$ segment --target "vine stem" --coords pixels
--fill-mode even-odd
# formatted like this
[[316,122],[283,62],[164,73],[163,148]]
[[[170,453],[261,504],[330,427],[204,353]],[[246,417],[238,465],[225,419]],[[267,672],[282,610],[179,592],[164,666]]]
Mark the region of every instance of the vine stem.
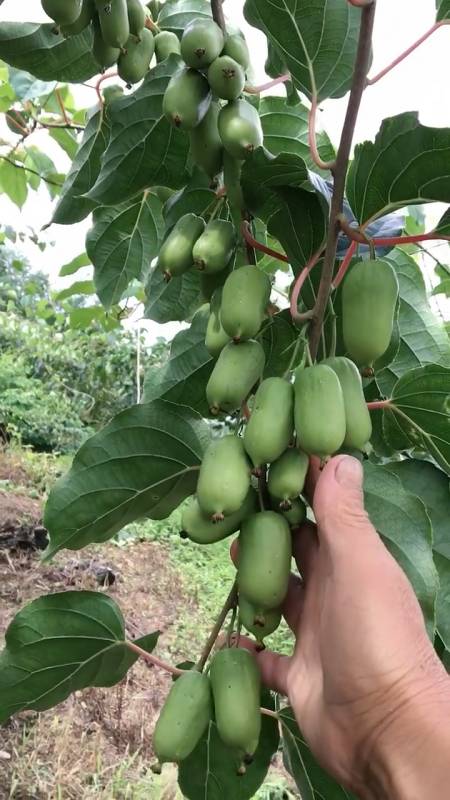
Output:
[[289,260],[287,256],[266,246],[254,238],[250,230],[249,224],[247,220],[243,220],[241,226],[242,235],[245,241],[249,246],[262,252],[278,260],[289,263]]
[[437,22],[429,29],[417,40],[388,65],[373,77],[367,80],[367,86],[372,86],[406,59],[410,55],[433,34],[440,28],[450,24],[450,20],[442,20]]
[[388,407],[392,407],[392,401],[390,400],[380,400],[378,401],[374,401],[367,403],[367,407],[369,410],[373,410],[384,409]]
[[312,269],[318,262],[323,251],[323,246],[321,249],[315,253],[307,264],[299,274],[296,279],[291,296],[290,305],[290,312],[292,320],[295,324],[300,325],[312,318],[314,311],[310,310],[302,313],[298,312],[298,305],[300,293],[303,286]]
[[100,88],[103,82],[108,79],[118,76],[118,72],[114,70],[110,72],[105,72],[98,80],[93,88],[95,88],[99,100],[102,105],[104,104],[103,98],[100,92]]
[[356,253],[357,247],[357,241],[352,241],[342,262],[337,274],[332,283],[332,288],[335,289],[339,286],[345,276],[352,259]]
[[187,670],[182,670],[167,663],[152,654],[147,652],[142,648],[133,642],[128,640],[125,643],[127,647],[149,663],[173,675],[178,676],[183,674]]
[[276,86],[289,81],[291,77],[290,73],[286,73],[266,83],[262,84],[258,86],[245,85],[244,92],[248,94],[259,94]]
[[317,95],[314,94],[311,101],[311,106],[308,118],[308,133],[309,147],[312,158],[317,167],[323,170],[333,170],[336,165],[336,161],[327,162],[323,161],[318,150],[316,132],[316,121],[318,105]]
[[413,244],[425,241],[433,240],[450,241],[450,236],[437,233],[433,231],[427,233],[411,235],[401,235],[393,237],[378,237],[372,238],[367,236],[360,228],[351,226],[343,214],[339,214],[338,219],[339,223],[342,230],[348,238],[357,243],[372,245],[375,247],[380,246],[395,246],[403,244]]
[[334,184],[330,213],[329,229],[320,283],[310,329],[309,340],[312,359],[316,358],[321,336],[323,321],[332,284],[340,227],[337,217],[342,213],[346,178],[354,132],[369,69],[373,29],[376,6],[376,0],[369,5],[362,8],[361,22],[356,60],[349,101],[336,160],[336,164],[333,170]]
[[237,582],[236,579],[229,593],[206,642],[204,648],[198,661],[196,667],[198,671],[202,672],[222,628],[229,611],[235,607],[237,600]]
[[222,0],[211,0],[211,7],[213,20],[217,23],[224,33],[226,31],[226,27],[224,14],[222,4]]

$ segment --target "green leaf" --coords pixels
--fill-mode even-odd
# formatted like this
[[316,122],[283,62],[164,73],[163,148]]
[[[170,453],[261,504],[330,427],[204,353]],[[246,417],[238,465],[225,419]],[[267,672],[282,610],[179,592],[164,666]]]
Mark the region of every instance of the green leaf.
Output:
[[84,267],[89,266],[91,263],[86,253],[83,253],[76,257],[66,264],[62,266],[59,272],[59,277],[65,277],[74,274],[78,271]]
[[[247,767],[245,776],[238,775],[237,771],[241,761],[238,753],[223,744],[218,734],[215,723],[211,722],[208,729],[191,755],[179,764],[179,785],[184,797],[189,800],[251,800],[266,777],[272,759],[277,750],[279,742],[279,734],[277,720],[263,714],[260,740],[252,764]],[[274,704],[269,692],[265,691],[262,700],[264,707],[274,709]]]
[[382,394],[389,398],[399,378],[410,370],[431,363],[450,366],[450,343],[444,327],[438,316],[433,313],[429,305],[426,288],[422,272],[417,262],[402,249],[396,248],[387,259],[396,271],[399,282],[400,295],[399,314],[399,326],[400,340],[397,352],[394,358],[387,362],[387,366],[380,370],[376,364],[376,380]]
[[28,72],[11,68],[9,71],[9,80],[15,92],[17,99],[23,103],[28,100],[33,100],[38,98],[43,95],[49,95],[53,90],[55,86],[55,82],[45,82],[38,80]]
[[166,230],[170,230],[183,215],[187,213],[194,213],[200,216],[204,215],[207,209],[212,210],[216,197],[215,192],[209,188],[209,180],[206,174],[196,169],[188,184],[179,191],[173,194],[165,204],[163,212],[166,226]]
[[[124,621],[120,610],[113,600],[103,593],[71,591],[41,597],[28,604],[15,617],[6,631],[6,646],[0,656],[0,725],[12,715],[24,709],[45,710],[58,704],[74,692],[87,687],[109,687],[119,683],[138,657],[126,646]],[[159,633],[144,638],[147,653],[152,651],[156,645]]]
[[436,0],[437,16],[437,21],[439,21],[450,18],[450,0]]
[[[315,169],[314,163],[311,158],[308,140],[308,119],[309,111],[302,103],[291,105],[282,97],[269,96],[262,99],[259,107],[259,111],[264,134],[264,145],[274,156],[283,153],[292,153],[302,158],[309,167]],[[323,132],[318,132],[317,137],[319,152],[323,160],[328,161],[335,157],[334,149],[327,134]]]
[[163,29],[175,32],[180,38],[186,26],[192,21],[199,18],[211,17],[211,8],[210,3],[205,0],[168,0],[162,7],[158,17],[158,26]]
[[[266,359],[265,367],[263,377],[282,377],[290,366],[294,351],[295,346],[298,340],[299,331],[292,323],[289,309],[285,309],[271,317],[267,323],[263,327],[261,335],[261,343],[265,351]],[[293,365],[297,365],[302,353],[300,351]]]
[[347,196],[351,207],[359,223],[365,224],[404,206],[437,201],[450,202],[450,176],[448,172],[448,163],[450,156],[450,128],[433,128],[420,125],[417,112],[408,112],[384,120],[374,142],[369,141],[356,146],[354,159],[350,167],[347,180]]
[[104,310],[101,306],[93,305],[93,306],[77,308],[70,312],[69,317],[70,328],[77,330],[84,330],[90,327],[91,324],[95,321],[103,322],[105,314]]
[[66,299],[76,295],[91,295],[95,293],[95,288],[93,280],[85,280],[83,281],[77,281],[72,284],[59,292],[57,294],[55,299],[60,302]]
[[213,360],[204,343],[209,313],[209,305],[196,313],[189,328],[178,333],[172,341],[169,358],[163,366],[150,367],[146,373],[144,388],[144,402],[150,402],[161,398],[177,403],[188,403],[189,407],[206,417],[209,417],[209,408],[206,399],[205,390],[213,365]]
[[50,128],[48,131],[48,135],[59,145],[72,161],[74,160],[78,149],[78,143],[76,137],[72,131],[61,128]]
[[397,383],[392,394],[393,407],[384,410],[384,432],[387,439],[398,450],[407,450],[417,448],[430,454],[446,473],[450,473],[450,419],[449,415],[450,395],[450,369],[435,364],[408,371]]
[[154,267],[150,273],[146,288],[146,301],[144,314],[146,318],[162,324],[172,321],[182,321],[191,317],[201,304],[200,273],[196,270],[190,270],[181,276],[172,278],[169,282],[165,281],[161,271],[158,267]]
[[319,101],[329,98],[338,98],[344,96],[350,87],[354,67],[361,15],[360,9],[354,7],[348,3],[331,3],[326,0],[315,0],[307,4],[291,0],[246,0],[244,11],[247,22],[263,31],[274,46],[290,72],[298,89],[310,98],[315,93]]
[[447,297],[450,297],[450,278],[443,281],[434,288],[432,292],[432,295],[436,295],[443,294]]
[[308,183],[309,175],[305,161],[295,153],[281,153],[275,157],[262,147],[257,149],[251,157],[246,160],[242,172],[242,183],[247,206],[254,213],[259,213],[263,210],[268,214],[267,204],[270,208],[270,201],[274,192],[277,188],[289,186],[300,187]]
[[171,76],[179,69],[180,57],[172,55],[148,73],[142,84],[136,92],[115,102],[110,109],[109,116],[111,120],[111,138],[102,162],[102,168],[96,184],[88,195],[90,199],[100,203],[109,204],[120,202],[149,187],[158,185],[178,188],[187,182],[187,163],[189,151],[189,139],[183,131],[177,131],[168,121],[162,111],[163,96]]
[[296,721],[294,712],[292,708],[286,707],[279,712],[282,728],[283,757],[284,765],[293,778],[301,794],[302,800],[351,800],[354,796],[340,786],[319,766],[303,738]]
[[399,478],[384,467],[366,462],[364,468],[364,488],[365,506],[372,522],[382,537],[387,547],[403,569],[408,577],[420,602],[429,634],[433,639],[435,626],[435,606],[438,587],[438,580],[432,553],[432,531],[431,524],[424,505],[421,500],[402,486]]
[[99,69],[92,56],[92,34],[90,28],[75,36],[65,39],[62,35],[55,33],[55,25],[24,22],[2,22],[0,29],[0,57],[10,65],[29,72],[36,78],[45,81],[54,81],[80,83],[87,80],[98,73]]
[[93,200],[85,195],[94,184],[100,172],[101,160],[108,143],[110,133],[109,116],[105,114],[103,108],[91,115],[88,122],[81,142],[61,192],[60,198],[53,215],[52,222],[58,224],[73,224],[82,220],[90,213],[96,204]]
[[16,166],[9,161],[0,158],[0,193],[5,193],[14,204],[20,208],[22,208],[27,198],[28,191],[27,182],[27,172],[20,166]]
[[108,308],[119,302],[132,279],[141,280],[153,259],[158,253],[158,248],[162,237],[163,223],[161,202],[156,196],[146,191],[133,200],[117,206],[101,207],[93,213],[93,226],[87,234],[86,243],[87,253],[94,266],[94,278],[97,294],[103,305]]
[[444,473],[429,463],[416,460],[409,459],[398,463],[390,463],[384,466],[399,478],[404,488],[418,497],[425,506],[427,513],[432,525],[434,558],[439,577],[439,587],[436,608],[436,624],[439,635],[448,649],[450,649],[450,534],[448,522],[449,500],[449,479]]
[[52,556],[62,548],[77,550],[93,542],[104,542],[135,519],[145,516],[155,519],[164,519],[195,489],[198,469],[208,437],[208,428],[199,416],[186,407],[160,400],[155,402],[130,407],[118,415],[104,428],[85,443],[75,457],[71,470],[53,487],[46,505],[44,523],[49,532],[50,542],[47,557]]

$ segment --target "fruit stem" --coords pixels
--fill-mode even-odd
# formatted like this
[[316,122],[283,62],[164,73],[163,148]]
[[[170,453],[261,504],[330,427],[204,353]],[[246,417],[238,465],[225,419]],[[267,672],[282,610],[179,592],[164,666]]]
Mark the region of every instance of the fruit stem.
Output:
[[63,100],[62,99],[61,94],[59,89],[56,89],[55,93],[59,107],[60,107],[62,116],[66,125],[70,125],[70,121],[67,115]]
[[283,83],[288,82],[291,78],[290,72],[288,72],[266,83],[262,84],[258,86],[244,85],[244,92],[248,94],[259,94],[276,86]]
[[252,247],[278,260],[289,263],[289,260],[287,256],[266,246],[254,238],[251,233],[249,222],[243,219],[241,227],[242,235],[246,243]]
[[357,249],[357,241],[352,241],[343,260],[336,276],[332,284],[332,288],[336,289],[342,281],[355,254]]
[[171,665],[163,661],[152,654],[147,652],[132,641],[127,640],[125,643],[128,648],[136,653],[149,663],[173,675],[177,676],[182,675],[185,671]]
[[266,468],[264,467],[261,472],[258,478],[258,494],[261,512],[270,508],[270,498],[268,492],[266,474]]
[[222,0],[211,0],[211,7],[213,20],[217,23],[224,33],[226,32],[226,27],[224,14],[222,4]]
[[450,19],[438,21],[417,40],[388,65],[373,77],[367,80],[367,86],[371,86],[375,84],[398,65],[401,63],[410,55],[433,34],[437,30],[445,25],[450,25]]
[[363,8],[368,6],[372,4],[375,0],[348,0],[349,3],[354,6]]
[[160,32],[160,28],[158,26],[151,18],[147,17],[145,23],[145,27],[151,31],[152,33],[157,34]]
[[202,672],[204,668],[212,650],[222,628],[229,611],[235,608],[237,601],[237,580],[235,580],[229,593],[206,642],[200,657],[196,665],[196,670]]
[[391,400],[381,400],[377,401],[368,402],[366,407],[370,410],[374,410],[383,409],[393,406]]
[[318,168],[322,170],[333,170],[336,165],[336,161],[327,162],[323,161],[318,150],[316,134],[316,120],[318,104],[317,95],[314,93],[312,97],[311,106],[308,118],[308,129],[309,147],[312,159]]
[[227,635],[226,639],[228,649],[231,645],[231,638],[233,634],[235,624],[237,615],[237,606],[235,605],[232,610],[232,614],[227,630]]
[[278,713],[272,710],[262,707],[260,709],[262,715],[266,716],[271,717],[279,721],[279,717]]
[[342,213],[346,179],[353,137],[370,64],[373,28],[376,6],[376,1],[362,9],[359,39],[352,84],[347,110],[336,160],[336,165],[333,171],[334,183],[330,214],[329,228],[320,284],[315,305],[309,337],[312,358],[316,358],[321,336],[322,327],[333,278],[340,227],[337,217]]
[[102,106],[104,101],[102,96],[100,92],[100,88],[103,82],[108,79],[118,76],[118,72],[114,70],[110,72],[106,72],[99,78],[94,87],[97,93],[98,99]]
[[314,312],[312,309],[301,313],[298,310],[298,305],[300,293],[303,286],[312,269],[318,262],[323,251],[323,246],[313,256],[296,278],[291,296],[290,305],[290,312],[292,320],[299,327],[312,318]]

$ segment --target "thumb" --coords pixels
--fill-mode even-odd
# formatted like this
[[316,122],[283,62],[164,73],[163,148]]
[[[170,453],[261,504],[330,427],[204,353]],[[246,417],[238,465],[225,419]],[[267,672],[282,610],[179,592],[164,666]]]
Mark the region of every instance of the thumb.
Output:
[[356,537],[360,540],[362,536],[379,539],[369,519],[364,507],[363,482],[363,469],[361,463],[351,456],[341,455],[330,460],[322,471],[315,490],[313,507],[318,527],[319,540],[323,540],[332,545],[350,545]]

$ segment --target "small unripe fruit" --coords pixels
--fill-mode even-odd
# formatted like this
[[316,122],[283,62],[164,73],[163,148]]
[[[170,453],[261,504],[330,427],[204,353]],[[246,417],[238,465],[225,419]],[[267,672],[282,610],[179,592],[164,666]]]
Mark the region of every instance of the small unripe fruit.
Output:
[[250,466],[245,453],[242,440],[234,435],[230,434],[221,438],[213,440],[206,451],[201,465],[197,487],[197,497],[200,507],[205,515],[218,521],[238,511],[244,502],[250,487]]
[[216,653],[211,663],[210,677],[213,695],[217,726],[220,737],[225,744],[242,752],[244,756],[250,757],[254,755],[258,745],[261,727],[261,682],[259,670],[253,656],[249,651],[234,647],[222,650]]
[[307,453],[324,458],[336,452],[343,444],[346,432],[346,424],[344,400],[342,390],[336,373],[328,366],[321,364],[310,367],[297,369],[294,386],[295,398],[294,414],[298,446]]
[[158,258],[158,267],[164,274],[167,280],[173,277],[181,275],[193,266],[193,258],[192,253],[195,242],[204,230],[205,224],[202,218],[198,217],[195,214],[189,213],[180,218],[166,239],[161,247]]
[[166,59],[172,54],[180,54],[180,43],[176,33],[169,31],[162,31],[155,36],[155,52],[158,63]]
[[211,100],[211,91],[207,80],[202,74],[192,69],[187,69],[176,73],[171,79],[166,89],[163,99],[163,112],[171,124],[175,127],[182,130],[192,130],[202,121],[210,106]]
[[194,263],[197,268],[208,273],[220,272],[227,267],[233,255],[236,243],[234,228],[231,222],[220,219],[215,219],[208,223],[204,231],[195,244],[193,252]]
[[203,69],[211,64],[213,60],[217,58],[222,50],[224,43],[224,38],[221,28],[211,19],[195,19],[185,29],[181,41],[181,54],[186,64],[190,67],[197,69]]
[[321,363],[330,367],[336,374],[339,380],[343,394],[346,420],[346,432],[344,443],[345,447],[363,450],[371,438],[372,432],[372,425],[370,415],[363,392],[361,375],[353,362],[343,357],[328,358]]
[[141,32],[139,41],[132,37],[129,38],[126,46],[126,51],[119,56],[118,63],[118,71],[120,78],[130,85],[134,84],[142,80],[148,72],[151,60],[154,53],[154,37],[150,31],[144,28]]
[[263,132],[258,112],[251,104],[244,100],[234,100],[226,105],[220,112],[218,124],[220,137],[225,148],[234,158],[244,160],[257,148],[263,144]]
[[259,331],[265,316],[271,293],[271,282],[269,276],[256,266],[246,265],[232,271],[226,280],[223,288],[221,310],[222,325],[231,338],[237,341],[254,337]]
[[95,0],[97,10],[104,42],[111,47],[120,49],[124,48],[128,40],[130,33],[126,0]]
[[193,130],[189,131],[190,143],[190,152],[192,159],[196,166],[200,167],[210,178],[214,178],[222,169],[223,155],[223,147],[218,130],[218,122],[219,106],[217,102],[212,102],[209,109],[200,123]]
[[258,612],[280,607],[286,597],[290,574],[292,551],[291,531],[284,517],[272,511],[264,511],[247,518],[242,522],[239,544],[238,573],[237,577],[239,590],[254,606]]
[[194,749],[207,728],[212,716],[212,700],[210,679],[204,674],[193,670],[180,676],[173,684],[164,705],[156,725],[153,737],[153,747],[157,757],[161,763],[172,762],[178,763],[188,757]]
[[220,412],[232,413],[239,410],[257,381],[261,378],[265,364],[265,356],[264,351],[260,343],[254,340],[249,340],[238,344],[231,342],[224,347],[221,352],[210,377],[206,389],[206,394],[211,413],[216,415]]
[[207,77],[213,94],[223,99],[231,101],[236,99],[242,94],[245,84],[245,74],[241,65],[229,56],[223,54],[213,61],[208,70]]
[[270,495],[278,500],[280,509],[288,510],[291,506],[291,501],[299,495],[303,490],[309,465],[309,457],[303,452],[295,448],[290,448],[283,453],[277,460],[272,463],[269,470],[268,487]]
[[229,56],[240,64],[246,72],[250,63],[250,59],[248,47],[244,37],[239,33],[228,35],[221,54]]
[[244,436],[244,446],[252,461],[255,468],[274,461],[281,456],[291,441],[294,431],[294,394],[292,384],[281,378],[274,377],[263,380],[256,393],[250,418],[247,424]]

